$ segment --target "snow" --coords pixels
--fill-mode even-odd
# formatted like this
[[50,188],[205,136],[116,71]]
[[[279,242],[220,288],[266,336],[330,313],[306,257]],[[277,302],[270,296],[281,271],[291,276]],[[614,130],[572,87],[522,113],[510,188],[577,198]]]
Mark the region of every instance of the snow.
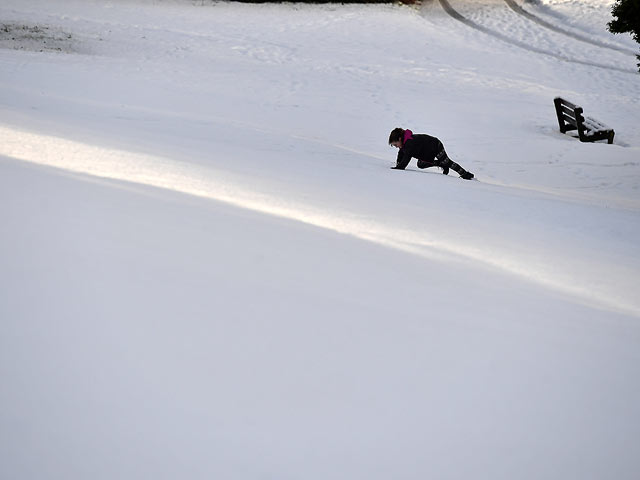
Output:
[[[640,301],[638,297],[640,216],[640,93],[633,41],[604,31],[612,2],[605,0],[548,0],[518,4],[542,23],[517,13],[503,0],[448,0],[467,23],[448,15],[438,0],[414,8],[391,5],[258,5],[178,0],[4,0],[0,6],[0,220],[2,227],[0,293],[0,479],[355,478],[634,479],[640,467]],[[452,158],[477,175],[471,183],[431,169],[390,170],[397,150],[387,147],[388,133],[397,125],[440,137]],[[562,95],[617,132],[614,143],[585,144],[558,131],[553,97]]]

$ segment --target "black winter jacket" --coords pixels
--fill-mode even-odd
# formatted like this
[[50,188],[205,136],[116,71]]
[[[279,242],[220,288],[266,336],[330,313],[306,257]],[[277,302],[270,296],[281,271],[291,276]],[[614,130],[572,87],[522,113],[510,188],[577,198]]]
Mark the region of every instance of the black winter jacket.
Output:
[[442,143],[438,138],[424,134],[415,134],[404,142],[403,146],[399,149],[396,166],[393,168],[400,169],[405,169],[412,158],[416,158],[424,163],[431,163],[434,167],[436,164],[434,160],[436,156],[442,149]]

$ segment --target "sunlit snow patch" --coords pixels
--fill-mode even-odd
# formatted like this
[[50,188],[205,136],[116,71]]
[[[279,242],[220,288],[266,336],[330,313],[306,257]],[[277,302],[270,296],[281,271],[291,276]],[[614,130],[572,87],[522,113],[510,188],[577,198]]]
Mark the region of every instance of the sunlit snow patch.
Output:
[[632,279],[625,278],[625,271],[604,280],[596,275],[577,279],[575,272],[560,270],[558,266],[529,261],[497,251],[489,245],[480,247],[446,238],[430,237],[427,231],[389,224],[344,208],[339,213],[309,204],[293,203],[273,195],[262,194],[259,187],[244,185],[242,179],[227,172],[198,165],[181,163],[172,159],[95,146],[51,136],[47,136],[0,126],[0,154],[15,159],[98,177],[129,182],[206,198],[262,213],[295,220],[435,260],[444,261],[475,261],[507,272],[575,297],[583,304],[640,317],[640,300],[630,293],[626,287]]

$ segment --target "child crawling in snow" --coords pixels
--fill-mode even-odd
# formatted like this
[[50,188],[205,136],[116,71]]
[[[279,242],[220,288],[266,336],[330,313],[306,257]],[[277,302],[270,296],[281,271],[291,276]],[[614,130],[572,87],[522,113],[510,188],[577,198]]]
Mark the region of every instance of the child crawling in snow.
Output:
[[443,174],[447,175],[450,169],[454,170],[464,179],[469,180],[474,178],[474,174],[465,170],[458,164],[452,161],[448,156],[441,141],[438,138],[424,134],[414,134],[411,130],[399,128],[395,128],[391,133],[389,139],[389,144],[399,149],[396,165],[391,169],[405,169],[412,158],[416,157],[418,168],[439,167],[443,169]]

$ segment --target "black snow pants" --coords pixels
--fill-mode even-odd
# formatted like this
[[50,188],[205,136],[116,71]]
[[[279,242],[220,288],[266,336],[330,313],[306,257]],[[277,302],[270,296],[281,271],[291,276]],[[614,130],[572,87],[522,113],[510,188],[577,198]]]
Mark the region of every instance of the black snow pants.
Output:
[[422,169],[432,167],[434,166],[443,168],[443,173],[447,174],[449,169],[453,170],[462,176],[463,174],[467,173],[460,165],[450,159],[447,154],[441,141],[438,141],[438,152],[435,157],[433,161],[422,160],[418,160],[417,164],[418,168]]

